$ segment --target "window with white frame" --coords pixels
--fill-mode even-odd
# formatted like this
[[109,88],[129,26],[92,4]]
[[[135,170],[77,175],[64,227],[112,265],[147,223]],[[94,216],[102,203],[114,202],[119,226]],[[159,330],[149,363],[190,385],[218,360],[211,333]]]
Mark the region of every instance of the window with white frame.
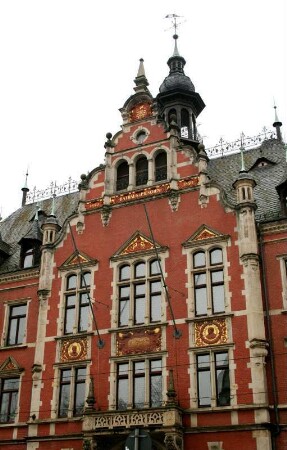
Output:
[[86,367],[66,367],[59,370],[59,390],[58,413],[58,417],[66,417],[79,416],[83,414],[85,404],[86,396]]
[[221,350],[215,351],[210,350],[196,355],[197,388],[198,407],[222,406],[226,406],[230,405],[230,388],[229,365],[229,355],[228,351]]
[[150,261],[138,261],[133,264],[122,264],[118,270],[118,326],[122,327],[127,326],[144,324],[157,322],[161,320],[161,299],[162,287],[160,273],[160,267],[158,261],[154,259]]
[[26,324],[27,304],[21,303],[23,304],[9,305],[8,308],[8,322],[6,342],[5,342],[7,346],[17,345],[21,345],[24,340],[26,329]]
[[85,272],[83,273],[74,273],[67,276],[65,280],[64,309],[64,334],[69,334],[87,331],[88,327],[89,313],[90,305],[89,300],[91,280],[91,272]]
[[117,364],[117,380],[116,405],[117,409],[124,410],[128,408],[137,408],[139,409],[147,407],[160,407],[162,404],[162,359],[140,359],[122,362]]
[[16,417],[18,402],[19,386],[20,382],[20,378],[15,376],[16,377],[10,377],[0,378],[0,423],[7,423],[14,422]]
[[201,250],[195,251],[192,255],[192,268],[193,286],[195,310],[195,316],[205,316],[209,314],[225,313],[225,298],[224,273],[223,252],[222,248],[217,247],[207,250]]

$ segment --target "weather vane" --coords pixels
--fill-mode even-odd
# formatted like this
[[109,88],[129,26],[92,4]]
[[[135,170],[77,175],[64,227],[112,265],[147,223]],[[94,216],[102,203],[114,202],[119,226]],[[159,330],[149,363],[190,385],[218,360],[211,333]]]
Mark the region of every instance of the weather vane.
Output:
[[177,32],[178,26],[182,24],[183,22],[178,23],[177,20],[179,18],[184,16],[180,16],[175,14],[169,14],[164,17],[170,19],[171,19],[172,24],[172,28],[174,28],[174,34],[177,35]]

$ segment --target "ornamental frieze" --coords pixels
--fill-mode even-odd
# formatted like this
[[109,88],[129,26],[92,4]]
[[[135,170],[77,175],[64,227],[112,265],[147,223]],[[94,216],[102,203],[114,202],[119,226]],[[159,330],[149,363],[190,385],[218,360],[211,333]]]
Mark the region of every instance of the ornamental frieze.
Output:
[[197,177],[189,177],[178,181],[178,188],[181,189],[197,186],[199,183],[199,177],[195,176]]
[[91,210],[101,208],[103,205],[103,198],[99,198],[89,201],[86,202],[85,205],[86,210]]
[[227,343],[228,338],[227,334],[227,330],[226,323],[225,319],[216,319],[212,320],[206,320],[195,323],[195,344],[197,347],[201,347],[214,345],[223,344]]
[[66,339],[62,341],[61,348],[61,362],[72,361],[76,361],[83,360],[87,359],[87,349],[88,345],[86,336],[81,338],[73,339]]
[[169,183],[165,183],[157,186],[152,187],[148,187],[140,190],[134,191],[129,192],[117,195],[111,197],[111,205],[123,203],[135,200],[140,200],[140,199],[156,195],[159,195],[168,192],[170,189],[170,185]]
[[126,355],[144,353],[157,352],[161,350],[161,330],[158,326],[157,328],[141,330],[137,330],[117,333],[116,338],[116,346],[117,356],[121,356]]

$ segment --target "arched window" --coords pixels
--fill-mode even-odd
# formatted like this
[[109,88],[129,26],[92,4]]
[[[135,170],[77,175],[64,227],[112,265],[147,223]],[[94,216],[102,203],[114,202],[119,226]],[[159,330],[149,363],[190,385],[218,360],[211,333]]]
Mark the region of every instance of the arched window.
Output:
[[155,158],[155,181],[167,180],[167,157],[166,152],[162,151],[163,152],[158,153],[156,157]]
[[89,299],[91,283],[91,272],[85,272],[82,274],[72,274],[67,277],[65,288],[65,303],[64,326],[64,334],[69,334],[87,331],[88,327],[89,313],[90,308]]
[[189,118],[189,113],[187,109],[183,108],[181,111],[181,137],[188,138],[189,136],[190,123]]
[[126,161],[122,161],[124,162],[120,163],[117,169],[117,180],[116,187],[117,191],[122,190],[127,188],[129,184],[129,167],[127,162]]
[[168,123],[172,122],[171,121],[171,116],[173,115],[177,116],[176,110],[175,109],[171,109],[168,113]]
[[136,186],[143,185],[147,184],[148,178],[148,163],[147,158],[143,156],[138,159],[136,163]]

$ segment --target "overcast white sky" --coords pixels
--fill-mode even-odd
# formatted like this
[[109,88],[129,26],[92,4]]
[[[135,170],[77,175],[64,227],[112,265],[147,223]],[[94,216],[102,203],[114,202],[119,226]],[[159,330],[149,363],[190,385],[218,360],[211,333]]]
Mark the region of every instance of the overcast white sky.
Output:
[[82,172],[86,173],[104,161],[104,145],[106,131],[114,134],[120,129],[121,117],[118,110],[132,93],[140,58],[144,58],[145,71],[150,84],[151,93],[156,96],[161,83],[168,72],[167,60],[173,51],[172,26],[165,16],[173,12],[182,16],[178,43],[179,51],[186,60],[185,73],[189,76],[206,104],[206,108],[198,119],[199,129],[207,147],[217,144],[220,137],[232,141],[237,139],[242,131],[247,135],[256,135],[265,126],[272,128],[274,118],[273,99],[275,99],[284,137],[287,138],[287,0],[158,0],[150,1],[120,0],[0,0],[0,138],[1,160],[0,185],[0,209],[4,218],[20,206],[26,170],[29,166],[28,187],[44,189],[53,181],[63,184],[70,176],[78,181]]

